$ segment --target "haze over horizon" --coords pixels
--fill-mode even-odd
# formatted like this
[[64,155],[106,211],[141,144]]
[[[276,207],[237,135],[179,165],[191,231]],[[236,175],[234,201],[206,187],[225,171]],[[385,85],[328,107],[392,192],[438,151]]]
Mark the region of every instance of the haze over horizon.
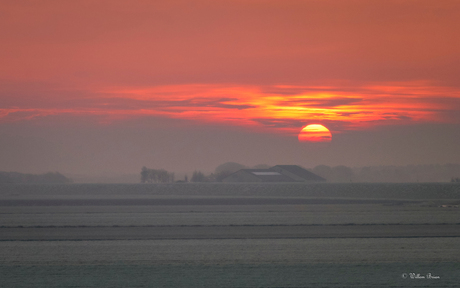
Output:
[[[166,1],[86,0],[69,2],[51,0],[47,1],[3,1],[0,5],[0,42],[0,170],[33,173],[56,171],[66,174],[138,174],[142,166],[181,172],[200,170],[208,172],[229,161],[249,166],[260,164],[295,164],[310,168],[320,165],[362,166],[460,163],[460,31],[460,1],[431,1],[331,1],[271,1]],[[306,124],[322,124],[332,132],[332,141],[328,143],[299,143],[297,135]]]

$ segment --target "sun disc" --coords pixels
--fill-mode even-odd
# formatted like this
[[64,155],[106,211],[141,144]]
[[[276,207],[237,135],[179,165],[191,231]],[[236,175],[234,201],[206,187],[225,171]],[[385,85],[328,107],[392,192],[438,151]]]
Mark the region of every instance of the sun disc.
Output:
[[310,124],[305,126],[304,126],[301,131],[298,135],[298,138],[299,142],[308,142],[319,143],[330,142],[332,138],[331,131],[330,133],[329,129],[324,126],[320,124]]

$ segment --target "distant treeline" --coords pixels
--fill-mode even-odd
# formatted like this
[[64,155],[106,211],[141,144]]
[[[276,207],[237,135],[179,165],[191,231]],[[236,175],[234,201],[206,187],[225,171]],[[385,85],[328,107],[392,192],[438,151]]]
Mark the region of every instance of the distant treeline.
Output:
[[150,169],[144,166],[141,171],[141,182],[144,183],[170,183],[174,182],[174,173],[171,173],[163,169]]
[[[190,180],[190,182],[222,182],[223,179],[235,172],[241,169],[267,169],[271,166],[265,164],[261,164],[250,167],[238,163],[232,162],[227,162],[222,164],[217,167],[213,173],[206,175],[200,171],[194,171]],[[183,180],[186,182],[188,179]]]
[[43,174],[27,174],[15,172],[0,172],[0,183],[72,183],[72,180],[57,172],[53,173],[54,172],[50,172]]
[[248,167],[234,162],[228,162],[218,166],[213,173],[207,175],[200,171],[194,171],[190,179],[186,175],[182,181],[182,179],[175,181],[174,177],[174,173],[171,173],[163,169],[152,169],[145,167],[142,168],[141,173],[141,183],[161,183],[184,182],[221,182],[224,178],[237,171],[241,169],[249,168],[260,169],[265,169],[270,167],[264,164],[257,165],[252,167]]
[[[324,178],[329,182],[390,182],[394,183],[413,182],[455,182],[460,183],[460,164],[447,164],[443,165],[418,165],[396,166],[372,166],[362,167],[332,166],[320,165],[308,170]],[[190,179],[186,175],[184,179],[175,182],[221,182],[224,178],[241,169],[253,168],[256,169],[265,169],[270,167],[264,164],[248,167],[238,163],[232,162],[228,162],[218,166],[213,173],[207,175],[200,171],[194,171]],[[174,182],[174,174],[162,169],[158,170],[143,167],[141,174],[141,182],[146,183]]]
[[443,165],[418,165],[396,166],[373,166],[352,168],[345,166],[339,166],[331,167],[324,165],[320,165],[310,170],[314,173],[326,179],[331,182],[417,182],[458,182],[460,178],[460,164],[447,164]]

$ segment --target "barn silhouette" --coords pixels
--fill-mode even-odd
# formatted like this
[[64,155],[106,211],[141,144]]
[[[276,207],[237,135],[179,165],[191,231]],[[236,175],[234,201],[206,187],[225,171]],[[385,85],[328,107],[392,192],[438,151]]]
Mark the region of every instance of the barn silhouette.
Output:
[[222,182],[323,182],[327,180],[315,174],[298,165],[277,165],[266,169],[241,169],[233,173],[222,180]]

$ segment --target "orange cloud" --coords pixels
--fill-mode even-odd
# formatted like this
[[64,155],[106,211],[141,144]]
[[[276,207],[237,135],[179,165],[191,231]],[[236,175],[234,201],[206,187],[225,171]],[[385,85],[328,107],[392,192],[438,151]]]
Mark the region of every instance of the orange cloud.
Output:
[[459,123],[460,60],[458,35],[460,2],[453,0],[390,1],[386,0],[258,1],[192,1],[176,0],[172,1],[82,0],[73,1],[3,1],[0,25],[0,50],[0,122],[30,121],[58,115],[91,116],[104,123],[139,117],[159,117],[191,120],[203,123],[216,123],[295,134],[306,123],[323,123],[335,132],[385,125],[428,122]]
[[55,95],[43,96],[38,103],[30,103],[26,101],[11,102],[8,107],[0,108],[0,122],[33,120],[39,117],[61,114],[65,115],[96,116],[102,124],[118,120],[150,116],[190,120],[202,123],[229,125],[292,134],[296,134],[303,125],[310,123],[322,123],[335,132],[351,129],[369,128],[379,125],[398,125],[428,122],[451,123],[460,123],[460,117],[455,115],[460,109],[460,92],[453,88],[436,86],[421,82],[415,83],[408,83],[391,83],[361,87],[307,86],[241,86],[219,85],[176,85],[145,88],[107,88],[94,91],[81,92],[76,95],[64,97],[65,101],[55,101],[60,98]]

